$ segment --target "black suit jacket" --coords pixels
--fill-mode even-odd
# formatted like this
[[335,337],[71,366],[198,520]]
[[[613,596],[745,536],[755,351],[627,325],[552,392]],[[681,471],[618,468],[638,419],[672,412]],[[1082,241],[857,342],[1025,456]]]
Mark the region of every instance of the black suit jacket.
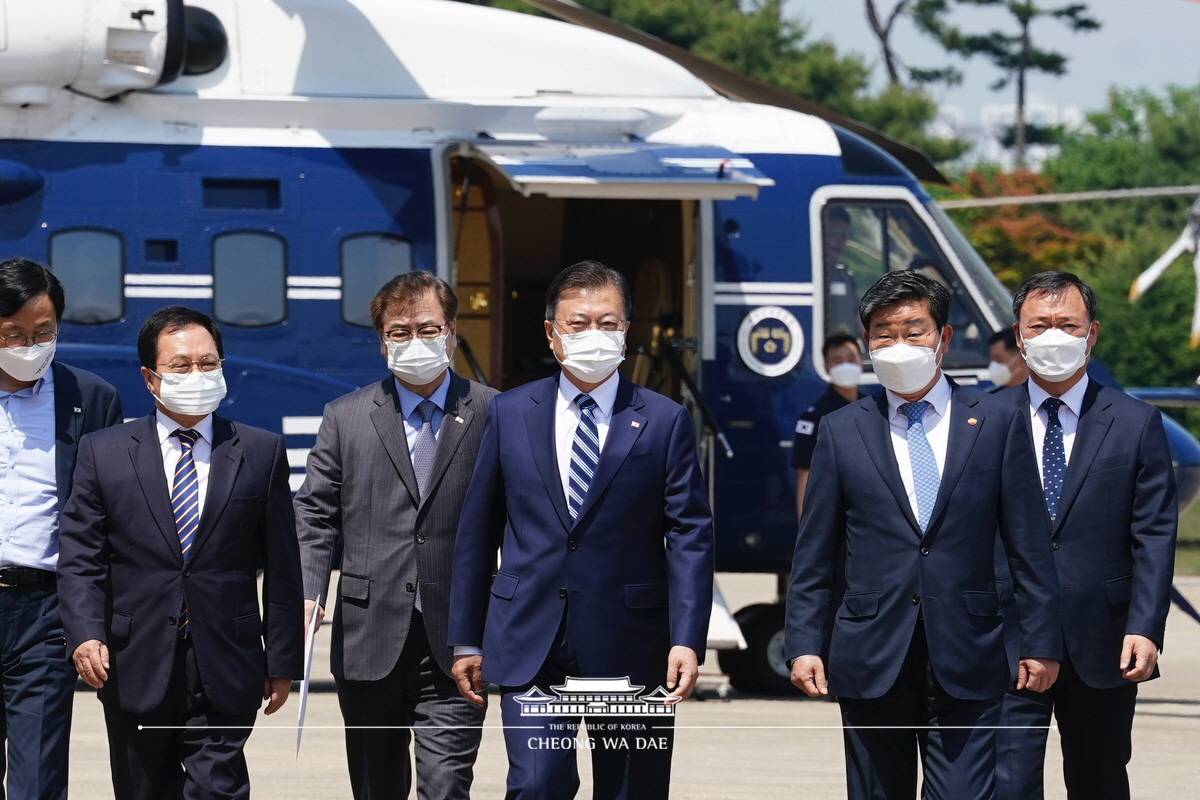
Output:
[[56,484],[58,492],[58,508],[61,513],[70,492],[72,477],[76,462],[79,440],[84,434],[120,423],[123,419],[119,395],[111,385],[92,373],[54,362],[51,366],[54,381],[55,405],[55,436]]
[[[922,533],[912,511],[891,444],[886,392],[862,400],[826,416],[819,431],[794,558],[786,610],[786,656],[827,654],[830,692],[850,698],[877,698],[894,685],[922,613],[933,672],[950,696],[974,700],[1000,697],[1008,689],[1010,669],[1006,658],[994,564],[994,545],[997,529],[1008,548],[1008,561],[1017,579],[1022,657],[1060,658],[1061,644],[1057,629],[1057,600],[1052,559],[1045,545],[1049,532],[1027,430],[1015,409],[991,396],[952,385],[946,462],[929,527]],[[836,558],[844,547],[845,593],[839,600],[834,591]]]
[[[282,436],[215,416],[208,492],[190,558],[182,560],[154,419],[152,415],[82,437],[71,496],[62,517],[59,571],[60,596],[68,653],[92,638],[107,642],[112,666],[100,699],[130,714],[146,713],[163,701],[170,678],[176,644],[177,615],[186,601],[196,657],[207,699],[222,714],[248,713],[261,706],[263,682],[267,677],[300,677],[302,668],[303,620],[299,559],[288,481],[288,468]],[[260,617],[256,577],[258,569],[264,569],[262,599],[264,612]]]
[[[1061,589],[1060,607],[1064,642],[1075,670],[1093,688],[1114,688],[1126,684],[1118,665],[1124,634],[1138,634],[1153,640],[1161,649],[1169,603],[1177,528],[1177,504],[1171,455],[1158,409],[1091,379],[1085,391],[1080,418],[1065,477],[1056,523],[1044,546],[1053,554]],[[1000,392],[997,397],[1019,408],[1031,435],[1028,385],[1022,384]]]

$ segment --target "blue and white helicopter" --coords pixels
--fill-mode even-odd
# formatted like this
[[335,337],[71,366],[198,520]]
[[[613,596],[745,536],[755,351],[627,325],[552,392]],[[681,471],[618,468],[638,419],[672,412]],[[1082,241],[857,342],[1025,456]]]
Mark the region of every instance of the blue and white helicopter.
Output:
[[[1011,323],[1008,294],[898,156],[926,179],[937,171],[898,145],[793,109],[732,99],[720,72],[689,64],[707,83],[671,58],[622,38],[563,22],[440,0],[169,0],[0,0],[0,257],[23,255],[48,262],[66,285],[68,304],[59,346],[62,360],[98,372],[117,386],[131,415],[150,409],[136,368],[135,335],[147,313],[170,302],[189,304],[214,314],[225,334],[228,415],[285,433],[296,487],[325,402],[378,378],[384,368],[366,306],[378,286],[399,271],[425,268],[455,285],[460,301],[458,372],[506,389],[554,370],[539,324],[546,283],[562,266],[589,257],[620,268],[631,278],[636,305],[626,366],[633,378],[692,406],[711,484],[721,572],[787,573],[796,530],[790,448],[795,417],[823,385],[821,342],[834,331],[858,332],[856,297],[885,270],[920,268],[950,287],[955,335],[946,370],[962,383],[986,380],[988,335]],[[740,688],[770,691],[788,687],[782,656],[782,605],[759,603],[736,614],[749,648],[726,661]],[[1175,426],[1176,463],[1192,492],[1200,475],[1200,446]],[[848,243],[835,253],[823,235],[831,215],[850,219]],[[541,0],[536,5],[583,15],[579,7]],[[737,646],[737,627],[718,645]]]

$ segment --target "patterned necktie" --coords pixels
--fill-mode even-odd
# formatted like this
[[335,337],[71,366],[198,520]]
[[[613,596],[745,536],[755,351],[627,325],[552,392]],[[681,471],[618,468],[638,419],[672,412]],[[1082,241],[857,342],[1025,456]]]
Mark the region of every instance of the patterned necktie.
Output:
[[1047,413],[1047,423],[1042,452],[1043,482],[1043,491],[1046,507],[1052,522],[1056,522],[1058,507],[1061,496],[1066,467],[1066,463],[1063,431],[1059,415],[1059,409],[1063,403],[1061,399],[1049,397],[1040,405]]
[[927,438],[923,422],[924,412],[931,405],[927,400],[901,404],[898,409],[908,418],[907,440],[917,502],[919,527],[923,532],[927,529],[940,484],[940,475],[935,457]]
[[436,447],[436,442],[432,426],[432,422],[436,406],[431,400],[422,400],[415,409],[421,418],[422,423],[416,435],[412,451],[412,461],[418,484],[419,493],[423,499]]
[[[189,429],[178,429],[171,434],[180,440],[181,454],[176,464],[172,483],[171,500],[172,508],[183,559],[186,563],[190,556],[190,551],[199,524],[199,482],[193,452],[194,445],[201,435],[196,431]],[[177,627],[179,635],[186,635],[189,631],[189,623],[187,610],[185,605],[181,610]]]
[[593,414],[598,404],[588,394],[582,393],[574,400],[581,411],[580,418],[573,440],[570,463],[567,501],[571,519],[576,519],[598,463],[600,448],[597,426]]

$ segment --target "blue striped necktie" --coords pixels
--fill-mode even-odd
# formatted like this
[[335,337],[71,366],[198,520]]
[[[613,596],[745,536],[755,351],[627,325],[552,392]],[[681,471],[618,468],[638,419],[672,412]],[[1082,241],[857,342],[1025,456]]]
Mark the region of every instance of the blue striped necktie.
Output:
[[[188,560],[199,522],[199,481],[193,454],[193,448],[200,435],[197,431],[189,429],[178,429],[171,434],[180,440],[181,454],[176,464],[172,486],[171,503],[182,555],[184,562]],[[179,635],[185,635],[190,631],[186,606],[181,609],[178,627]]]
[[570,463],[567,501],[570,514],[573,520],[577,517],[597,466],[600,450],[598,431],[593,414],[597,406],[595,400],[585,393],[581,393],[575,400],[580,410],[580,418],[573,440]]
[[432,427],[432,422],[436,406],[431,400],[421,400],[416,409],[421,419],[421,425],[418,430],[414,442],[412,454],[412,460],[415,474],[417,479],[419,494],[424,500],[425,491],[433,460],[436,449],[436,441]]
[[907,440],[917,502],[919,527],[924,533],[927,529],[940,484],[940,475],[934,454],[927,438],[923,422],[924,413],[931,404],[927,400],[901,404],[898,409],[908,418]]

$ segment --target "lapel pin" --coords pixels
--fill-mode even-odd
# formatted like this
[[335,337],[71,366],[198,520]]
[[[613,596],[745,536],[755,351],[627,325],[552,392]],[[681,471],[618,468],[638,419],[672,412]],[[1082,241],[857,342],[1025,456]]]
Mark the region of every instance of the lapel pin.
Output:
[[80,407],[73,407],[73,412],[77,414],[83,413],[82,412],[82,408]]
[[968,424],[973,426],[977,424],[978,422],[977,418],[973,417],[971,417],[966,420]]
[[456,423],[460,424],[464,424],[464,419],[460,416],[456,416],[455,419]]
[[631,421],[631,427],[636,428],[640,427],[640,423],[638,421],[634,420],[635,421]]

